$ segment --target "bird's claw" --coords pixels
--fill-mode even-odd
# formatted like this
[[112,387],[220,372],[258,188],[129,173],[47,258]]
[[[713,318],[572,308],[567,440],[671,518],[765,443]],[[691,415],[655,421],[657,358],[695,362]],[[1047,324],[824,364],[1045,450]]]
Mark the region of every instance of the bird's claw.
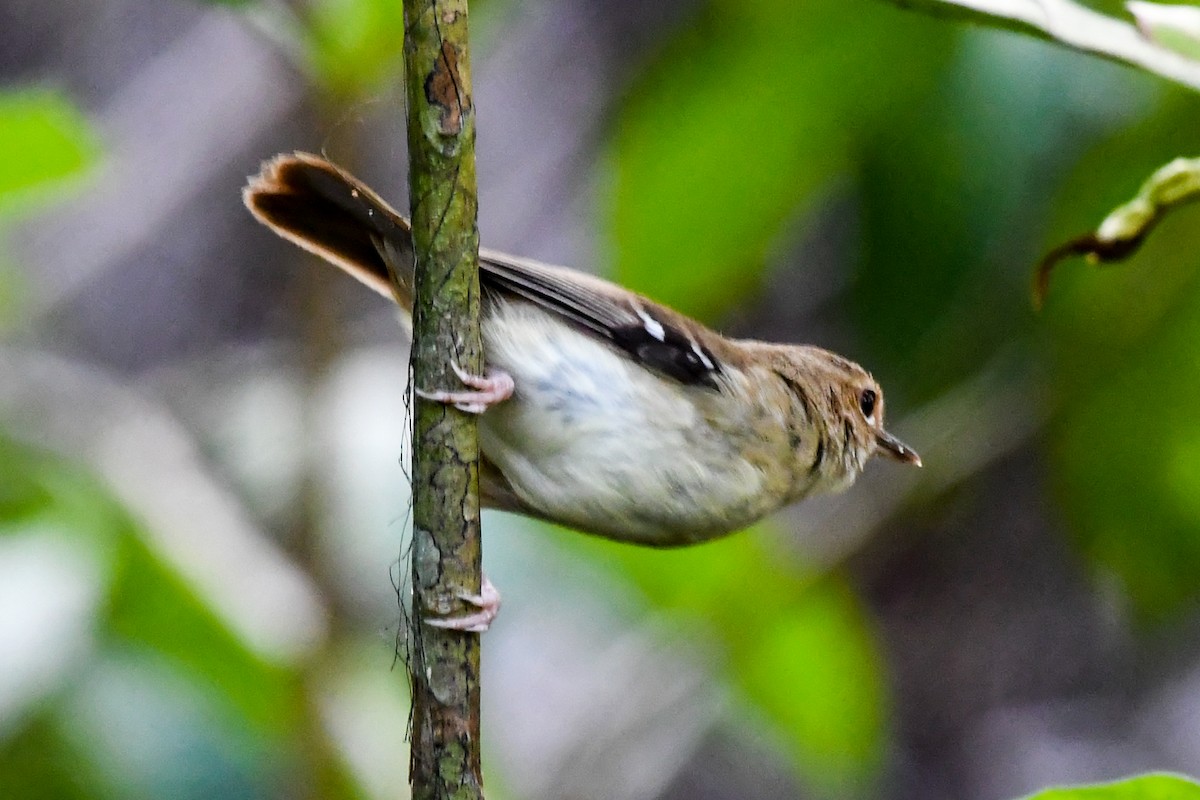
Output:
[[501,598],[498,591],[485,574],[482,579],[481,591],[478,595],[462,592],[457,594],[458,598],[479,609],[467,614],[430,619],[424,619],[425,624],[437,628],[477,633],[486,632],[498,614],[501,606]]
[[491,406],[512,397],[514,387],[514,381],[510,374],[501,370],[489,368],[483,377],[469,373],[452,360],[449,364],[461,382],[470,389],[457,391],[438,390],[430,391],[419,389],[414,390],[416,395],[424,399],[451,405],[463,412],[474,414],[482,414]]

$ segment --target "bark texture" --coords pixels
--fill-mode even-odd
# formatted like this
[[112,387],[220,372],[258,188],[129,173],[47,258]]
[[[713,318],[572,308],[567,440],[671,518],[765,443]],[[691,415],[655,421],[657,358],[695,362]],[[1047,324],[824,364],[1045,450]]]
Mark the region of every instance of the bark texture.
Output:
[[[478,324],[479,309],[477,200],[474,152],[475,118],[469,73],[466,0],[404,0],[406,85],[411,213],[416,259],[412,381],[422,389],[461,388],[450,366],[452,359],[470,373],[482,373],[482,350]],[[478,445],[475,419],[450,407],[416,398],[414,408],[414,509],[412,651],[413,720],[410,780],[414,800],[482,798],[479,744],[479,636],[424,626],[423,617],[470,612],[460,596],[480,593],[481,561],[478,497]]]

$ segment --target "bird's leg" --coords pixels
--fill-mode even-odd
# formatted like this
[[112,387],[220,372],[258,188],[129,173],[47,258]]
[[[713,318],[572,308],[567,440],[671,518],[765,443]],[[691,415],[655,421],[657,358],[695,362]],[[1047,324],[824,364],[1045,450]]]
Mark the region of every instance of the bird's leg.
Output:
[[451,367],[462,383],[470,389],[457,391],[438,390],[434,391],[415,389],[416,395],[428,400],[449,404],[466,413],[481,414],[491,406],[511,397],[514,389],[514,380],[508,373],[497,369],[487,368],[485,376],[474,375],[462,369],[456,362],[452,360]]
[[438,628],[479,633],[485,632],[498,614],[501,603],[500,593],[484,573],[480,594],[459,593],[458,598],[479,609],[467,614],[424,620],[425,624]]

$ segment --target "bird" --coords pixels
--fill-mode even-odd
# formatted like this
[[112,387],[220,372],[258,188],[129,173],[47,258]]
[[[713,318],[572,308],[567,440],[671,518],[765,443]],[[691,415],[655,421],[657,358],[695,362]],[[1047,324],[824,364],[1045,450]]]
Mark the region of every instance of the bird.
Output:
[[[451,362],[463,387],[448,391],[415,390],[419,395],[479,415],[480,505],[531,517],[618,541],[661,548],[693,545],[732,533],[803,497],[847,490],[874,454],[921,467],[919,454],[884,428],[884,394],[876,380],[859,364],[821,347],[730,338],[647,297],[587,273],[480,248],[481,325],[486,371],[472,376]],[[410,222],[352,174],[321,156],[297,151],[272,157],[246,183],[242,199],[253,216],[281,237],[326,260],[411,314],[414,252]],[[442,625],[467,630],[484,630],[494,613],[487,610]],[[465,598],[483,608],[499,599],[487,581],[480,596]]]

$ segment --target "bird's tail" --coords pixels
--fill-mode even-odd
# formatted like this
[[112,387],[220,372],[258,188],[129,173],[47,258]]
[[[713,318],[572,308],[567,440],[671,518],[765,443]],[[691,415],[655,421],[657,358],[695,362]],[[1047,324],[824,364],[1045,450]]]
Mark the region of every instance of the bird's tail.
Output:
[[[264,164],[259,174],[250,178],[243,192],[245,205],[258,220],[286,239],[334,264],[373,290],[396,301],[408,312],[412,306],[413,254],[410,224],[368,187],[324,158],[306,152],[278,155]],[[393,283],[391,270],[397,272],[397,281]]]

